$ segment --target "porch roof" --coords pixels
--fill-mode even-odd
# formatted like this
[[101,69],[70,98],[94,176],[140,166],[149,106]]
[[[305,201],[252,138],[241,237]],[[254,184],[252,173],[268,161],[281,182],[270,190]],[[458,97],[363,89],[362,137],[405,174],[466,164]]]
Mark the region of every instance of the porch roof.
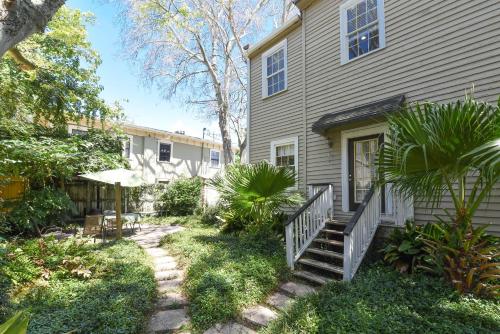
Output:
[[312,125],[312,131],[315,133],[322,134],[327,130],[338,126],[375,117],[384,115],[399,110],[405,101],[405,95],[403,94],[359,106],[341,111],[327,114],[323,116]]

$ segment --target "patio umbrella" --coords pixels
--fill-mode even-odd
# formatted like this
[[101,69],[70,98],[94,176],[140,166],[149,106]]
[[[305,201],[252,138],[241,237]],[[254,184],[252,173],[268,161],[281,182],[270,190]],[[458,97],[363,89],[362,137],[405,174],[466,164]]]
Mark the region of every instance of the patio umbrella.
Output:
[[78,176],[80,177],[89,180],[95,181],[108,184],[114,184],[115,188],[115,204],[116,212],[117,234],[118,239],[120,239],[122,235],[121,208],[121,187],[138,187],[147,184],[151,184],[151,182],[146,181],[143,177],[140,172],[119,168],[120,169],[107,170],[99,172],[84,174]]

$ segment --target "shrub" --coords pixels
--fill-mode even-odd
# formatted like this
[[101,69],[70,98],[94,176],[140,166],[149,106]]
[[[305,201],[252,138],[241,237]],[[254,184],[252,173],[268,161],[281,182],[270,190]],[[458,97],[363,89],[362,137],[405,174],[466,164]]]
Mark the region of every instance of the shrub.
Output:
[[75,206],[67,194],[60,190],[48,187],[41,190],[31,190],[25,193],[23,197],[8,215],[6,219],[10,228],[11,233],[41,234],[41,229],[46,226],[62,224],[67,216],[75,211]]
[[219,206],[209,206],[203,210],[200,216],[201,222],[202,224],[207,225],[214,225],[212,226],[220,225],[222,222],[222,213],[223,215],[222,208]]
[[465,221],[458,223],[450,223],[442,221],[438,224],[434,224],[432,233],[423,233],[424,250],[429,254],[430,266],[423,267],[429,271],[442,275],[450,282],[459,293],[473,293],[477,295],[483,295],[496,296],[500,295],[500,254],[499,250],[500,243],[499,238],[487,235],[485,231],[486,226],[475,228]]
[[195,210],[200,204],[201,188],[201,180],[198,178],[193,178],[191,179],[179,179],[174,181],[167,186],[164,193],[160,197],[160,208],[166,215],[183,216],[192,215]]
[[422,240],[422,231],[425,227],[417,225],[412,221],[407,221],[403,230],[396,228],[389,237],[386,243],[387,244],[381,251],[384,255],[384,261],[394,266],[399,272],[414,272],[416,268],[421,262],[426,254],[423,248],[424,244]]
[[224,208],[225,230],[236,231],[249,228],[259,229],[265,225],[269,226],[274,224],[283,207],[297,205],[302,201],[302,197],[296,192],[290,190],[296,183],[295,172],[289,169],[276,167],[264,162],[253,165],[233,165],[227,168],[224,173],[213,179],[211,183],[220,194],[220,200]]

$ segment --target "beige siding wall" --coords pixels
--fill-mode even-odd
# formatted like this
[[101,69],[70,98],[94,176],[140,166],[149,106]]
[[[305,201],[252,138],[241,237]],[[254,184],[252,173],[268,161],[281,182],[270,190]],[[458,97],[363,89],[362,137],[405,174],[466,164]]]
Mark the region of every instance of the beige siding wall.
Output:
[[[330,182],[335,183],[337,211],[341,206],[340,129],[330,132],[328,141],[325,137],[311,133],[311,125],[323,115],[404,93],[410,101],[424,101],[447,102],[463,98],[465,91],[474,86],[475,98],[495,104],[500,94],[500,2],[496,0],[471,1],[467,0],[443,1],[425,0],[417,1],[385,0],[386,48],[340,66],[339,0],[318,0],[304,11],[302,25],[289,36],[299,40],[302,32],[305,36],[305,91],[295,92],[291,90],[281,96],[264,100],[260,99],[260,55],[252,60],[251,136],[250,141],[251,161],[269,158],[269,138],[284,131],[307,133],[307,155],[302,144],[299,158],[303,165],[307,159],[307,166],[300,176],[303,183]],[[490,204],[483,206],[477,215],[476,223],[496,223],[490,230],[500,234],[500,185],[490,197]],[[296,83],[302,83],[301,74],[301,47],[289,42],[289,75],[297,76]],[[433,218],[430,212],[418,204],[415,210],[416,219],[423,222]],[[302,122],[303,112],[301,101],[304,93],[306,101],[306,123]],[[449,200],[445,199],[443,206],[449,206]]]
[[298,137],[299,149],[298,171],[301,189],[304,187],[305,167],[304,125],[303,102],[302,60],[301,53],[303,48],[300,27],[290,33],[287,38],[288,74],[288,89],[277,95],[262,99],[262,83],[261,78],[262,64],[260,55],[251,60],[251,78],[250,83],[251,87],[250,140],[250,162],[265,160],[270,161],[271,155],[270,146],[272,141],[287,138]]

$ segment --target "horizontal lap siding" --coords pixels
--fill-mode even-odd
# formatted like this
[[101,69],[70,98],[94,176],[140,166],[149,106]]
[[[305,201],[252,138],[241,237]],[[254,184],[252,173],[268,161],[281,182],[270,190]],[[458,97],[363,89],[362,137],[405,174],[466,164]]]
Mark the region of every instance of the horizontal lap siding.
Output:
[[[308,182],[334,182],[336,190],[336,211],[341,210],[341,168],[340,129],[329,134],[331,149],[325,137],[310,132],[311,125],[323,115],[399,94],[406,94],[409,101],[421,101],[448,102],[463,98],[465,91],[474,87],[474,94],[477,99],[495,104],[500,94],[500,36],[500,2],[492,0],[484,1],[408,1],[385,0],[386,48],[344,65],[340,65],[339,16],[338,0],[319,0],[307,9],[305,18],[306,48],[306,98],[308,139]],[[477,224],[494,224],[488,230],[500,235],[500,184],[495,189],[487,204],[482,205],[475,218]],[[439,210],[430,211],[423,203],[416,203],[415,219],[422,222],[433,220],[433,213],[440,214]],[[442,207],[451,207],[450,196],[443,198]]]
[[270,161],[270,145],[272,141],[292,137],[299,137],[299,155],[298,164],[300,189],[304,190],[305,162],[304,158],[305,153],[303,107],[302,56],[302,45],[301,32],[300,27],[290,33],[287,38],[288,76],[288,90],[277,95],[262,100],[261,61],[261,54],[251,59],[251,76],[250,81],[251,88],[250,138],[250,162],[255,163],[263,160]]

